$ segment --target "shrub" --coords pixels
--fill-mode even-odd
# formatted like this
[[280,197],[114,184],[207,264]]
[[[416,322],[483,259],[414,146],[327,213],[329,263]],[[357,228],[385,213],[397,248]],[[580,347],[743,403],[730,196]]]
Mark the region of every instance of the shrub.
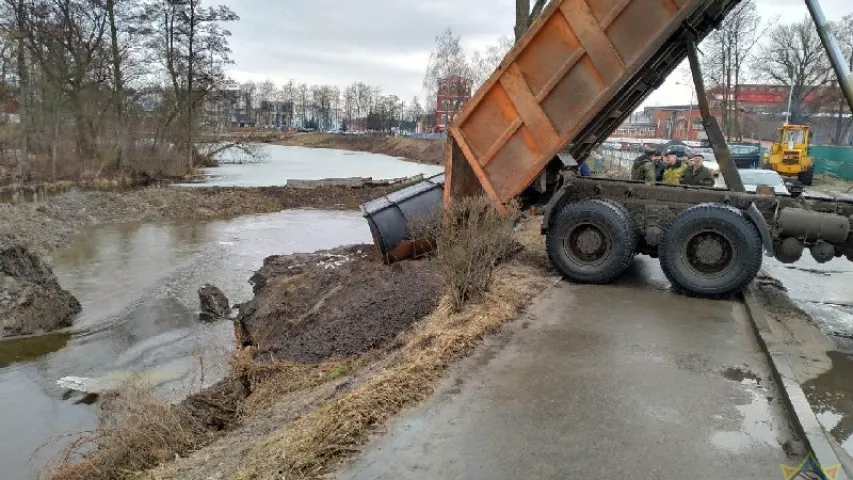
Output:
[[452,201],[445,209],[443,218],[434,236],[436,245],[436,260],[450,295],[452,308],[457,312],[468,302],[474,299],[488,289],[495,266],[510,254],[516,245],[513,239],[513,228],[521,216],[516,204],[508,205],[508,214],[502,215],[496,210],[490,200],[485,197],[467,197]]

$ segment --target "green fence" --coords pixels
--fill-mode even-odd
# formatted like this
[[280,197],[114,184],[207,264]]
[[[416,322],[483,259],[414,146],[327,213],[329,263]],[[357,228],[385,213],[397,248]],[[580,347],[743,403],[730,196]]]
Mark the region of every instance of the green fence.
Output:
[[814,158],[815,164],[815,173],[841,178],[847,180],[853,180],[853,147],[827,146],[810,146],[809,151],[810,155]]

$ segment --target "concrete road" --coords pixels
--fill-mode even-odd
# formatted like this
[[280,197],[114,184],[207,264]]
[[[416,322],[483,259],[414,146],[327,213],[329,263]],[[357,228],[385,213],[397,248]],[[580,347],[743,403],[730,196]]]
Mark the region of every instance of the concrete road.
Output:
[[616,286],[580,286],[562,282],[537,301],[526,316],[481,348],[478,354],[455,367],[442,389],[429,401],[390,424],[388,433],[376,440],[338,476],[347,480],[485,479],[667,479],[782,478],[780,464],[798,464],[804,455],[802,443],[791,430],[767,365],[751,333],[744,307],[739,302],[698,300],[671,293],[655,261],[639,256],[627,275]]

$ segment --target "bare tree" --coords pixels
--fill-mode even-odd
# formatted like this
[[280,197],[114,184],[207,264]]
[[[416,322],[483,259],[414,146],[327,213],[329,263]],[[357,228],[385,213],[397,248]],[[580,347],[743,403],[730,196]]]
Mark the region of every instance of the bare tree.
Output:
[[806,99],[812,97],[823,87],[829,84],[833,77],[832,69],[811,19],[807,17],[799,22],[790,24],[776,24],[768,33],[768,38],[755,61],[755,69],[766,79],[792,88],[791,96],[790,119],[791,123],[805,123],[809,113],[806,107],[817,108],[817,102],[806,103]]
[[751,64],[755,46],[766,31],[761,29],[761,18],[758,14],[754,0],[746,0],[725,18],[721,26],[708,37],[702,46],[705,53],[703,60],[703,72],[707,79],[711,96],[718,101],[721,111],[722,128],[728,139],[734,137],[743,138],[738,114],[741,83],[746,73],[747,66]]
[[539,15],[547,2],[547,0],[536,0],[531,10],[530,0],[516,0],[516,24],[514,29],[516,42],[520,39]]
[[[461,46],[461,38],[448,27],[442,34],[436,37],[434,49],[431,54],[423,83],[423,87],[426,93],[428,104],[436,105],[437,96],[440,89],[449,89],[453,91],[445,91],[448,97],[454,100],[436,109],[447,112],[449,118],[453,117],[461,107],[461,101],[456,100],[465,97],[465,89],[470,90],[470,81],[472,74],[472,69]],[[457,77],[452,81],[448,80]]]
[[475,89],[480,87],[494,72],[504,57],[513,45],[513,40],[508,36],[501,36],[496,44],[488,47],[481,51],[474,51],[469,62],[471,73],[471,78]]

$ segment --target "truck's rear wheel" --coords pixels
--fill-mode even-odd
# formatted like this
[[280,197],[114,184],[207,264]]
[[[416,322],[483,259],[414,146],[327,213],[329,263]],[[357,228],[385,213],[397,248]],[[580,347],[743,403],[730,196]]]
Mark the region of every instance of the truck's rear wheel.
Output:
[[814,170],[812,167],[807,170],[802,172],[798,175],[798,180],[802,185],[811,186],[813,182]]
[[683,211],[664,230],[659,248],[659,256],[662,269],[675,288],[690,294],[708,297],[720,297],[739,292],[756,276],[762,261],[762,241],[758,229],[737,209],[723,204],[701,204]]
[[581,283],[595,283],[602,284],[611,282],[625,270],[632,260],[636,246],[636,235],[632,220],[627,210],[610,202],[599,200],[590,200],[566,205],[557,215],[549,229],[546,239],[546,247],[550,260],[566,278]]

